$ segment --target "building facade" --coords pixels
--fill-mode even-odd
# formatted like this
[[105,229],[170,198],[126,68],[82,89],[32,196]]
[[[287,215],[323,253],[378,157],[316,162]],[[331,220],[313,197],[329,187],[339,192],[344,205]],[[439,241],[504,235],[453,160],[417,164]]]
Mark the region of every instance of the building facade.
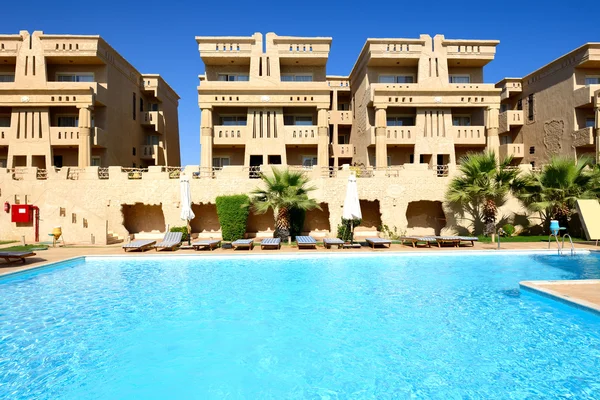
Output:
[[522,78],[507,78],[495,84],[501,91],[500,136],[502,155],[512,154],[518,150],[522,161],[535,167],[545,164],[554,155],[573,157],[587,156],[600,163],[600,43],[587,43]]
[[402,168],[406,164],[425,164],[441,173],[446,173],[459,157],[470,151],[481,151],[487,147],[499,151],[498,131],[500,100],[500,89],[483,81],[483,67],[494,58],[497,41],[465,40],[449,40],[440,35],[423,35],[418,39],[368,39],[348,77],[325,75],[331,38],[281,37],[269,32],[263,45],[263,36],[258,32],[250,37],[196,37],[201,57],[207,68],[198,88],[201,123],[202,166],[208,169],[236,166],[248,168],[280,164],[331,171],[344,164],[360,165],[368,169],[391,170]]
[[0,167],[35,167],[48,170],[52,167],[123,166],[180,165],[178,122],[178,96],[159,75],[141,74],[99,36],[49,35],[36,31],[31,34],[24,30],[17,35],[0,35]]

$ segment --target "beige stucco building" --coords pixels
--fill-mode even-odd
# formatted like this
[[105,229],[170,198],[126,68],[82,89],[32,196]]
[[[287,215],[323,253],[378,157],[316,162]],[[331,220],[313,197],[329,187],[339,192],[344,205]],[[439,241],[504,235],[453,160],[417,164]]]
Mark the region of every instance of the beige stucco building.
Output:
[[0,167],[35,167],[46,170],[52,167],[120,166],[180,165],[177,107],[179,97],[159,75],[140,73],[99,36],[49,35],[39,31],[32,32],[22,31],[16,35],[0,35]]
[[544,164],[554,155],[573,157],[588,156],[600,163],[600,43],[587,43],[555,60],[522,78],[506,78],[495,85],[501,89],[500,137],[501,147],[501,155],[519,152],[522,162],[538,167]]

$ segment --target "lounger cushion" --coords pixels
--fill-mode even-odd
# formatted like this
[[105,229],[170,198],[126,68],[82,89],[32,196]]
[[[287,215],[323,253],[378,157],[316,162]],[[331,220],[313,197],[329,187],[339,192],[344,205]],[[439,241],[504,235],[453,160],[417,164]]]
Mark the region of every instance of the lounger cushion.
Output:
[[155,243],[155,240],[134,240],[134,241],[127,243],[122,246],[124,248],[139,248],[147,246],[149,246]]
[[299,244],[316,244],[316,240],[310,236],[296,236],[296,242]]
[[220,243],[220,240],[204,240],[200,241],[194,242],[193,241],[192,246],[207,246],[214,245]]
[[248,245],[252,243],[253,241],[253,239],[239,239],[233,242],[232,241],[232,245]]
[[261,245],[279,245],[281,240],[280,238],[266,238],[262,240]]
[[183,234],[182,232],[169,232],[165,234],[165,236],[162,241],[156,244],[155,247],[173,247],[181,243],[182,238]]
[[24,252],[0,252],[0,257],[19,258],[24,257],[31,256],[35,255],[35,253],[26,251]]
[[366,238],[365,240],[368,242],[374,243],[383,244],[391,243],[391,240],[382,238]]
[[340,245],[345,243],[344,241],[338,238],[324,238],[323,241],[324,243],[334,245]]

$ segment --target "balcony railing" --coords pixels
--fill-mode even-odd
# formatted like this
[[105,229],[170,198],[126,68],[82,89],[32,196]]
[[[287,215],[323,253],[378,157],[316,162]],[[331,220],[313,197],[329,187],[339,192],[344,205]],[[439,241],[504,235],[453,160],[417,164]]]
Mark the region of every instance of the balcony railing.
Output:
[[512,157],[516,159],[524,158],[524,144],[504,144],[499,146],[499,157],[501,160],[507,157]]
[[353,157],[356,153],[356,148],[354,145],[346,144],[333,144],[329,147],[331,147],[331,157],[337,157],[348,158]]
[[286,144],[318,144],[318,127],[313,125],[309,126],[289,125],[284,127],[285,137]]
[[80,131],[78,127],[50,127],[50,139],[51,145],[79,145],[79,141]]
[[524,122],[524,117],[523,110],[509,110],[502,112],[499,116],[499,133],[504,133],[508,132],[515,126],[522,126]]
[[156,158],[158,151],[158,145],[144,145],[140,146],[140,158],[145,159],[156,159]]
[[332,124],[347,125],[351,125],[352,123],[352,112],[350,111],[341,111],[337,110],[339,111],[329,111],[328,114],[329,123]]
[[573,132],[573,147],[580,147],[585,146],[594,145],[594,130],[591,126],[586,128],[583,128]]
[[454,139],[454,143],[460,145],[485,145],[486,143],[485,126],[452,126],[447,130]]
[[247,135],[246,133],[248,128],[246,125],[234,126],[220,125],[216,125],[213,129],[213,144],[218,145],[239,144],[243,144],[247,139]]
[[599,105],[600,103],[600,84],[594,84],[592,85],[588,85],[575,90],[574,93],[574,107],[579,107],[594,103],[594,97]]
[[147,126],[152,126],[156,132],[160,134],[164,133],[164,119],[163,115],[161,111],[149,111],[145,112],[140,113],[141,124]]

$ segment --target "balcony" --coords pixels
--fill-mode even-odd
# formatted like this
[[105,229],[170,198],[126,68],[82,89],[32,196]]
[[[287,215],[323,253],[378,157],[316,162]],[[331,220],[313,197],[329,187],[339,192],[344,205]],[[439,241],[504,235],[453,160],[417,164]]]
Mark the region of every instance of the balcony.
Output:
[[508,110],[499,114],[499,133],[505,133],[510,131],[513,127],[518,126],[522,126],[524,122],[524,117],[523,110]]
[[500,82],[495,86],[501,89],[501,102],[509,98],[515,94],[522,93],[522,85],[520,80],[508,81],[509,80],[504,80]]
[[252,48],[256,41],[254,37],[237,37],[232,36],[228,37],[196,37],[201,59],[207,65],[224,65],[232,62],[237,63],[244,63],[249,64],[252,52]]
[[80,133],[80,129],[77,127],[50,127],[50,144],[53,146],[63,145],[66,146],[77,146],[80,144],[79,139]]
[[593,85],[588,85],[575,90],[574,93],[574,107],[579,107],[596,104],[600,104],[600,84],[595,84]]
[[154,131],[160,134],[164,134],[164,119],[163,115],[161,111],[149,111],[147,112],[140,112],[140,119],[142,126],[149,126],[153,127]]
[[583,128],[573,132],[573,147],[580,147],[594,145],[594,130],[591,126],[586,128]]
[[97,127],[93,128],[92,129],[92,145],[96,147],[103,148],[109,147],[108,146],[108,142],[109,142],[107,133],[102,129]]
[[40,38],[45,57],[71,57],[75,56],[94,57],[99,61],[102,60],[98,57],[99,43],[99,38],[95,37],[70,35],[69,36],[55,35],[42,35]]
[[466,106],[473,107],[485,107],[493,104],[497,104],[497,97],[501,91],[492,84],[479,83],[463,84],[451,84],[447,86],[439,87],[424,87],[417,83],[403,84],[371,83],[369,87],[370,93],[370,101],[376,106],[378,105],[420,107],[462,107]]
[[141,159],[145,159],[156,160],[159,149],[159,145],[143,145],[139,146],[139,154]]
[[370,55],[369,65],[376,66],[417,66],[425,41],[421,39],[368,39],[366,53]]
[[480,145],[485,146],[486,144],[485,126],[452,126],[447,129],[448,135],[454,138],[454,145]]
[[326,65],[330,49],[332,39],[320,37],[303,37],[273,36],[273,44],[276,46],[281,65],[301,65],[322,66]]
[[[91,82],[60,82],[52,81],[45,84],[49,92],[54,92],[55,96],[50,99],[52,103],[60,103],[64,102],[68,104],[71,100],[75,102],[75,97],[68,97],[69,93],[75,96],[80,92],[83,94],[92,94],[94,101],[103,105],[107,105],[108,99],[108,91],[105,83]],[[80,98],[78,102],[86,102],[86,99]]]
[[499,157],[501,161],[507,157],[511,157],[515,159],[520,159],[524,157],[524,144],[504,144],[499,146]]
[[351,125],[352,123],[352,115],[351,111],[328,111],[328,114],[329,124],[347,125]]
[[349,158],[353,157],[356,153],[356,149],[354,145],[346,144],[330,144],[330,151],[331,157],[344,158]]
[[309,126],[289,125],[284,127],[285,144],[290,145],[318,145],[318,127],[313,125]]
[[348,78],[344,77],[331,76],[327,76],[326,79],[327,83],[330,88],[343,88],[349,90],[350,90],[350,83]]
[[16,57],[18,49],[19,44],[24,40],[20,35],[0,35],[0,56],[5,57]]
[[[386,129],[386,144],[397,145],[414,145],[416,142],[416,138],[419,131],[416,126],[387,126]],[[370,140],[369,145],[376,145],[375,127],[370,127]]]
[[455,66],[459,64],[463,67],[482,67],[494,59],[496,51],[496,45],[500,42],[491,40],[480,41],[460,40],[444,40],[443,44],[446,48],[447,57],[449,66]]
[[248,139],[247,133],[249,128],[245,125],[238,126],[222,125],[217,125],[213,127],[213,145],[243,145]]

